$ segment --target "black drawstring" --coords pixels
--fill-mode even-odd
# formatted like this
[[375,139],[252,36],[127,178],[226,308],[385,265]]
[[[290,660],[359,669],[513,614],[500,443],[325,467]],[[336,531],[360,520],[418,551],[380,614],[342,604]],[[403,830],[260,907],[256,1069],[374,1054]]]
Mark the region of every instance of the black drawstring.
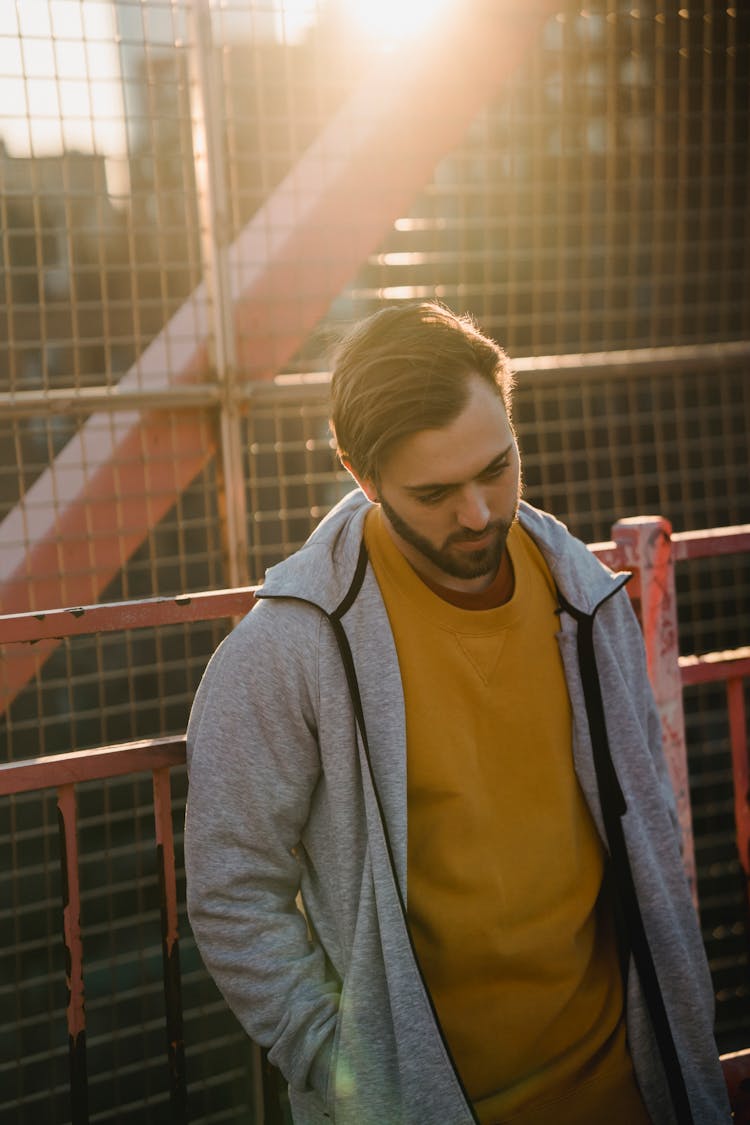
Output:
[[644,925],[633,880],[621,819],[628,809],[612,760],[593,638],[594,614],[586,614],[572,606],[559,594],[561,607],[577,621],[578,655],[604,827],[609,847],[614,887],[626,929],[626,937],[634,959],[649,1012],[679,1125],[694,1125],[686,1087]]

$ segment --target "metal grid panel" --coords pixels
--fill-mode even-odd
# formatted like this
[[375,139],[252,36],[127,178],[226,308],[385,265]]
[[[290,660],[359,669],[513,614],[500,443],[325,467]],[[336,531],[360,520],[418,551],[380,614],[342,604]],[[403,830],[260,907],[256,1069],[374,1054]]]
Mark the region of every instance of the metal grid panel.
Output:
[[169,3],[78,4],[59,0],[5,6],[0,27],[4,92],[0,117],[3,248],[6,267],[4,302],[5,337],[2,348],[2,389],[28,390],[115,383],[199,280],[198,231],[184,12]]
[[[141,737],[159,731],[170,733],[184,729],[190,703],[201,673],[222,632],[219,625],[201,624],[160,630],[141,630],[124,638],[107,635],[81,638],[60,646],[46,662],[42,656],[28,686],[6,710],[0,723],[0,756],[9,760]],[[224,556],[218,527],[216,481],[211,467],[179,499],[177,504],[147,536],[128,564],[101,592],[104,600],[176,594],[186,590],[216,588],[224,586]],[[0,663],[0,692],[6,696],[6,677],[12,674],[13,659],[29,660],[33,668],[35,650],[15,650]]]
[[[670,519],[675,531],[742,523],[750,517],[750,495],[746,486],[750,454],[746,437],[750,430],[750,380],[745,369],[690,372],[687,359],[682,371],[650,375],[648,365],[630,375],[585,374],[573,377],[547,372],[542,377],[522,372],[514,397],[513,415],[523,459],[526,494],[530,501],[558,514],[582,540],[606,540],[617,518],[656,511]],[[248,452],[248,507],[258,525],[267,522],[273,512],[280,515],[275,538],[255,543],[253,581],[261,581],[264,570],[300,545],[319,518],[352,483],[335,463],[327,423],[327,390],[324,382],[257,392],[248,415],[245,445]],[[302,520],[297,530],[290,521]]]
[[473,124],[463,145],[439,163],[435,176],[354,282],[350,293],[354,314],[366,313],[380,301],[439,294],[451,305],[471,311],[517,355],[709,340],[747,334],[749,309],[747,252],[749,193],[747,152],[750,13],[745,4],[731,7],[709,1],[671,6],[654,0],[636,7],[613,0],[601,0],[582,9],[566,4],[547,24],[527,63]]
[[351,478],[337,465],[328,428],[326,393],[325,387],[302,401],[295,401],[295,392],[258,397],[248,415],[245,444],[247,451],[247,505],[251,520],[250,553],[252,582],[261,582],[266,569],[286,556],[302,544],[319,520],[351,487]]
[[14,760],[140,738],[157,732],[176,733],[184,730],[190,705],[201,672],[224,631],[219,627],[204,624],[161,630],[143,630],[125,638],[110,634],[61,644],[37,678],[10,708],[0,738],[3,760]]
[[[686,689],[684,698],[699,890],[703,936],[708,954],[716,996],[716,1035],[722,1051],[740,1050],[746,1046],[748,1037],[748,1000],[750,993],[747,950],[750,937],[748,930],[745,879],[738,861],[736,846],[730,827],[733,821],[733,793],[730,750],[726,714],[726,694],[722,685],[713,686],[703,685]],[[746,702],[750,700],[746,684]]]

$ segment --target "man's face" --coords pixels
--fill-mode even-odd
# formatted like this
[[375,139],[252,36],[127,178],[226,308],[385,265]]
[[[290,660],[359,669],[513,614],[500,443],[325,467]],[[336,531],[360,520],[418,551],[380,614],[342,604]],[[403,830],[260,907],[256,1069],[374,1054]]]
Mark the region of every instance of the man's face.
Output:
[[453,422],[442,428],[421,431],[400,442],[386,460],[377,486],[370,479],[358,482],[371,500],[380,501],[387,528],[398,547],[417,572],[443,585],[468,592],[483,589],[492,582],[501,564],[508,566],[504,543],[517,512],[520,484],[519,456],[515,439],[501,396],[477,376],[469,376],[470,391],[466,406]]

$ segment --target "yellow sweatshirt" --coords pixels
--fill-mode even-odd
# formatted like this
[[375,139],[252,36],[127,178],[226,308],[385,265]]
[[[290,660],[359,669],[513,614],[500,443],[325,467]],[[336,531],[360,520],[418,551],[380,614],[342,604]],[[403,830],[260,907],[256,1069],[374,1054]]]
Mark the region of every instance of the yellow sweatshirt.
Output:
[[558,1125],[640,1125],[649,1121],[638,1092],[625,1042],[621,980],[610,911],[603,902],[604,853],[573,769],[570,708],[557,642],[556,596],[549,572],[533,541],[515,524],[507,542],[516,582],[511,600],[496,608],[471,610],[449,603],[420,579],[394,545],[376,508],[366,520],[366,542],[394,633],[405,696],[407,724],[408,848],[407,880],[408,914],[417,954],[456,1064],[483,1125],[511,1121],[524,1125],[553,1121]]

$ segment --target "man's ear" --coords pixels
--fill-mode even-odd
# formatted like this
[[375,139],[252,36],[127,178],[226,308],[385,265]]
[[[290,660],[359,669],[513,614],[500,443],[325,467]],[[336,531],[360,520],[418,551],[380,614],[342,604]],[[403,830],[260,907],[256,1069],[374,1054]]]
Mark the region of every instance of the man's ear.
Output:
[[355,471],[347,457],[343,454],[339,454],[339,458],[346,471],[350,474],[369,500],[374,503],[378,502],[377,489],[374,482],[369,478],[361,476]]

